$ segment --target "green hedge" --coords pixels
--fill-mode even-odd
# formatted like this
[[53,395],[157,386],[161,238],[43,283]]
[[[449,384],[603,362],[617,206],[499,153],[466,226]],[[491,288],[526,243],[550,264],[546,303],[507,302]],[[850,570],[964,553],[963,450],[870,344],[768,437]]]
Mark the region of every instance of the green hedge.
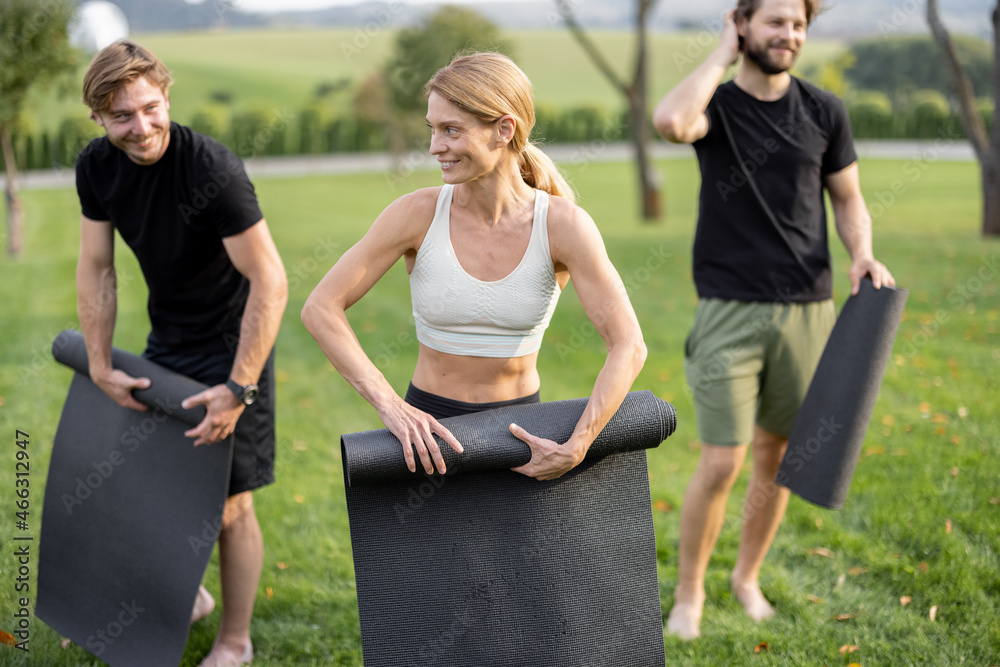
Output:
[[[387,151],[389,136],[384,124],[351,115],[337,115],[332,110],[314,106],[299,110],[255,109],[232,111],[226,105],[210,105],[196,112],[188,124],[195,130],[217,138],[243,159],[261,156]],[[906,100],[894,102],[878,91],[858,91],[850,95],[846,103],[856,139],[928,139],[964,136],[958,115],[950,110],[947,101],[939,92],[918,90],[909,94]],[[628,138],[627,112],[614,113],[593,105],[562,110],[541,104],[536,110],[536,125],[531,139],[544,143],[582,143],[594,141],[622,141]],[[87,118],[75,117],[63,120],[55,133],[46,131],[12,136],[19,168],[38,169],[72,168],[80,151],[94,138],[102,135],[103,131]],[[988,129],[992,121],[993,105],[989,99],[979,99],[978,107]]]

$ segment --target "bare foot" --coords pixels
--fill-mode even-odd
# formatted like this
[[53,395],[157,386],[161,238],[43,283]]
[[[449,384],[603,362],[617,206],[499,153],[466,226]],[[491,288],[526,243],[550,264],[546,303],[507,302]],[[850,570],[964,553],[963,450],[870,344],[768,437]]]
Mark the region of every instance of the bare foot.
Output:
[[666,631],[686,641],[700,637],[700,623],[703,607],[703,603],[676,603],[670,611],[666,626]]
[[230,647],[216,644],[212,648],[210,652],[201,663],[199,667],[240,667],[244,665],[252,663],[253,657],[253,648],[251,643],[247,641],[245,649],[241,652]]
[[766,599],[757,585],[750,585],[738,586],[734,585],[731,592],[742,605],[749,616],[755,621],[760,622],[775,615],[776,611]]
[[211,614],[215,607],[215,601],[211,594],[202,586],[200,585],[193,608],[190,623],[193,624]]

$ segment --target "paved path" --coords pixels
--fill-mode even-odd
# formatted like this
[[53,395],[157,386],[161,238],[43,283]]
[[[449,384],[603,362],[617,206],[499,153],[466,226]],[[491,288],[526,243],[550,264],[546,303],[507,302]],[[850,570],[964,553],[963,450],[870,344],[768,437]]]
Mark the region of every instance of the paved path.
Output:
[[[434,160],[429,154],[416,151],[404,156],[398,167],[394,165],[391,157],[384,153],[335,154],[312,156],[289,156],[252,158],[246,162],[251,178],[270,178],[349,173],[385,173],[389,179],[394,176],[404,177],[413,170],[436,168]],[[927,141],[860,141],[856,143],[859,159],[897,159],[971,161],[975,158],[971,145],[964,141],[940,139]],[[624,161],[632,159],[632,149],[628,143],[608,143],[597,140],[584,144],[553,144],[545,150],[557,162],[567,163]],[[75,173],[72,169],[23,171],[18,178],[21,189],[74,188]],[[651,146],[653,158],[671,158],[693,156],[693,149],[689,146],[657,141]],[[6,176],[0,176],[0,190],[6,186]]]

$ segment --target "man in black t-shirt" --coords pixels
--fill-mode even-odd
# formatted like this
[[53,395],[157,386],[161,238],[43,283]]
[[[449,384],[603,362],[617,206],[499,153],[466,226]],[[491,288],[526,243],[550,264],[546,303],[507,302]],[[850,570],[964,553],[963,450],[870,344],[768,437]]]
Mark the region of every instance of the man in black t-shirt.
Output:
[[[209,385],[208,389],[181,402],[184,409],[201,404],[208,410],[203,422],[186,432],[196,446],[218,442],[234,434],[233,465],[219,539],[223,608],[220,630],[203,666],[239,665],[252,659],[250,624],[263,558],[263,545],[250,491],[273,481],[274,433],[273,348],[287,297],[287,282],[283,266],[240,160],[219,143],[168,120],[170,75],[160,60],[137,44],[122,40],[97,53],[85,74],[83,96],[93,118],[107,133],[89,144],[77,161],[77,187],[82,209],[81,244],[77,274],[79,318],[87,347],[92,381],[121,406],[145,411],[130,391],[149,386],[149,378],[133,378],[111,366],[111,344],[116,315],[114,236],[115,228],[136,255],[149,289],[148,309],[151,327],[144,357]],[[191,622],[210,614],[215,601],[202,586],[195,601]]]
[[[694,402],[702,447],[699,463],[685,496],[681,517],[678,583],[666,630],[687,640],[698,636],[705,595],[704,578],[712,550],[724,522],[727,497],[750,446],[753,453],[753,469],[746,495],[739,552],[731,577],[732,592],[752,618],[759,621],[776,613],[760,591],[757,575],[783,516],[790,492],[774,483],[791,428],[834,321],[824,191],[829,192],[838,232],[852,260],[849,272],[852,294],[856,294],[862,277],[869,274],[876,288],[895,283],[888,269],[872,257],[871,220],[861,193],[849,119],[840,99],[788,74],[806,39],[806,28],[818,11],[818,0],[739,0],[736,9],[727,14],[719,47],[657,105],[653,122],[666,140],[694,144],[702,177],[692,268],[700,303],[685,348],[685,367]],[[735,79],[719,86],[727,68],[743,54]]]

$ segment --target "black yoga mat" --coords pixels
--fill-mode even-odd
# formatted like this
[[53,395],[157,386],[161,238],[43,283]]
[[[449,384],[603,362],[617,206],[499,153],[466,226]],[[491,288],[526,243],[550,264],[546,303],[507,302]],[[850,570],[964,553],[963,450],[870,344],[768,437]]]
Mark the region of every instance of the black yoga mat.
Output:
[[838,318],[825,348],[790,436],[788,448],[776,477],[776,481],[811,503],[833,509],[841,509],[846,498],[907,298],[908,291],[884,286],[877,291],[868,279],[862,280],[859,293],[848,298]]
[[516,406],[440,420],[465,446],[461,456],[440,441],[449,474],[431,476],[407,471],[399,442],[385,429],[342,436],[342,448],[365,666],[620,665],[663,667],[665,660],[645,448],[655,447],[675,429],[674,407],[646,391],[630,393],[590,450],[584,463],[557,480],[541,482],[508,470],[531,459],[529,447],[508,432],[511,421],[538,436],[565,443],[586,405],[586,399]]
[[201,421],[205,408],[182,410],[180,401],[206,386],[129,353],[114,348],[111,364],[133,376],[151,378],[150,388],[132,394],[151,409],[144,412],[123,408],[109,398],[89,379],[86,348],[80,332],[63,331],[52,346],[55,359],[76,370],[58,426],[46,483],[39,549],[38,595],[35,614],[52,628],[110,665],[177,666],[184,652],[194,599],[217,537],[227,493],[232,441],[197,447],[182,433]]

